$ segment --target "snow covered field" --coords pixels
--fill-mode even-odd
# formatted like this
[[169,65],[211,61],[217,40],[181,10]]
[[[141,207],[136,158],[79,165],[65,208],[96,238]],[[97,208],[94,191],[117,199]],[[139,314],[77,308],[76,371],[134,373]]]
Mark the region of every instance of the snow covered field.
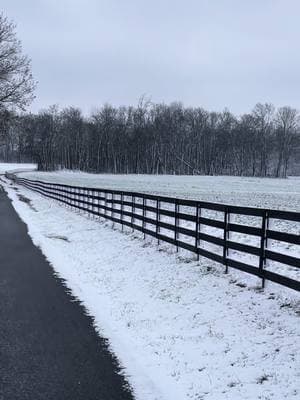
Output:
[[287,179],[256,178],[221,176],[191,176],[157,175],[123,175],[101,174],[91,174],[79,172],[60,171],[58,172],[27,172],[20,175],[29,179],[38,179],[46,181],[73,185],[151,193],[182,198],[187,198],[205,201],[236,205],[288,210],[300,211],[300,177],[291,177]]
[[[223,267],[202,258],[198,263],[188,254],[182,251],[176,255],[175,249],[167,245],[161,245],[158,252],[156,242],[148,238],[143,242],[140,234],[113,230],[110,223],[91,219],[79,214],[24,188],[5,185],[16,209],[26,223],[34,243],[40,247],[57,272],[95,318],[96,329],[109,340],[112,349],[120,359],[138,400],[176,400],[193,399],[197,400],[258,399],[270,400],[297,399],[300,395],[300,301],[299,294],[291,290],[268,284],[266,291],[257,290],[257,278],[231,270],[229,275],[223,275]],[[57,173],[53,174],[30,174],[30,178],[52,179],[89,186],[113,187],[123,189],[172,194],[171,184],[177,181],[181,191],[178,197],[201,195],[214,196],[213,190],[228,201],[231,197],[235,204],[242,204],[251,188],[252,192],[249,202],[262,202],[256,206],[269,203],[273,197],[273,208],[284,208],[277,197],[281,197],[288,209],[295,208],[299,211],[299,179],[294,178],[284,181],[250,179],[248,185],[239,178],[226,178],[231,186],[224,184],[224,178],[186,177],[147,177],[146,181],[140,176],[93,176],[87,174]],[[190,183],[184,194],[183,182],[195,182],[195,190]],[[255,186],[258,195],[252,193]]]
[[0,175],[5,173],[7,171],[32,170],[36,168],[36,166],[35,164],[25,163],[1,163],[0,161]]

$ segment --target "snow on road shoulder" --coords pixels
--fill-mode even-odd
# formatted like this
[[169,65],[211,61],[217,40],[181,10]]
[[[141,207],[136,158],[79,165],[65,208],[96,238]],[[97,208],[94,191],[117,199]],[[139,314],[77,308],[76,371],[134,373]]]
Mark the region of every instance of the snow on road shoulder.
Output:
[[158,250],[151,240],[143,241],[138,233],[124,233],[112,228],[110,223],[89,219],[37,194],[20,187],[15,190],[10,184],[6,188],[15,208],[27,225],[34,243],[40,247],[57,272],[94,317],[96,329],[107,338],[125,370],[138,400],[176,400],[193,399],[197,400],[252,399],[278,400],[300,398],[300,347],[299,294],[288,290],[289,299],[268,290],[262,292],[238,286],[230,275],[224,276],[222,267],[204,259],[198,262],[184,256],[184,253],[175,254],[174,249],[164,246]]

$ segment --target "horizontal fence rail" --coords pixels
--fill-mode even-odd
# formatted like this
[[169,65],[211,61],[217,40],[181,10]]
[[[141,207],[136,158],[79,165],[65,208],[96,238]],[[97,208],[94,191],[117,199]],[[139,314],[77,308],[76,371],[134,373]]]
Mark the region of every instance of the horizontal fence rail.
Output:
[[[299,269],[300,265],[300,213],[296,212],[271,210],[256,208],[235,206],[139,193],[123,191],[73,186],[26,179],[11,173],[6,173],[7,178],[29,189],[74,208],[96,216],[104,218],[139,231],[163,241],[192,252],[198,256],[202,256],[224,265],[227,273],[229,267],[254,275],[262,279],[262,287],[269,280],[296,290],[300,291]],[[290,229],[292,223],[294,230]]]

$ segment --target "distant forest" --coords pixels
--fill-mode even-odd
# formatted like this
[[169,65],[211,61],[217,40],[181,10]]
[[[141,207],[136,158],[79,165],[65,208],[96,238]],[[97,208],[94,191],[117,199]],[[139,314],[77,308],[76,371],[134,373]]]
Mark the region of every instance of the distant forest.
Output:
[[5,161],[33,161],[37,163],[40,170],[53,170],[62,168],[77,169],[90,172],[117,173],[177,174],[203,174],[208,175],[223,174],[243,176],[278,177],[285,177],[289,174],[300,174],[300,128],[298,111],[290,107],[283,107],[276,110],[272,104],[257,104],[251,113],[236,117],[227,110],[220,112],[210,112],[200,108],[186,108],[181,103],[163,104],[153,104],[149,101],[141,100],[137,107],[121,107],[117,108],[107,105],[92,113],[89,117],[85,117],[79,109],[71,107],[60,111],[54,106],[37,114],[27,113],[19,114],[6,110],[0,113],[0,160]]

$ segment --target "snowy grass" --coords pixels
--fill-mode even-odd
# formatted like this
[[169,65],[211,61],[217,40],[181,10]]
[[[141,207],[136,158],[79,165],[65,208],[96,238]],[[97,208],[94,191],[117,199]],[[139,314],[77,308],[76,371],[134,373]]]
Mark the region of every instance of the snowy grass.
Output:
[[290,177],[286,179],[258,178],[219,176],[185,176],[163,175],[123,175],[101,174],[91,174],[80,172],[60,171],[51,173],[43,172],[29,172],[22,174],[22,177],[72,185],[142,192],[182,198],[188,198],[198,200],[244,206],[258,207],[276,209],[300,211],[300,177]]
[[8,171],[18,171],[23,170],[21,171],[28,170],[32,170],[36,168],[36,166],[35,164],[25,163],[1,163],[0,161],[0,175],[3,174]]
[[[193,399],[197,400],[258,399],[270,400],[297,399],[300,395],[300,326],[299,322],[300,298],[298,293],[270,284],[265,291],[258,290],[256,278],[236,272],[224,275],[222,266],[201,258],[199,262],[194,261],[194,256],[182,251],[176,255],[174,248],[165,244],[157,247],[152,239],[142,240],[140,234],[111,228],[110,223],[87,218],[37,194],[18,186],[16,191],[11,185],[6,185],[6,189],[17,211],[26,223],[34,243],[40,247],[57,272],[94,317],[97,331],[109,339],[112,349],[119,358],[138,400],[178,400]],[[58,178],[73,184],[83,184],[78,180],[82,174],[72,174],[58,173]],[[137,184],[134,189],[121,176],[107,181],[118,186],[122,180],[128,189],[140,190]],[[232,197],[232,192],[225,186],[222,193]],[[266,189],[261,198],[266,199],[265,194],[271,195],[270,186]],[[289,190],[299,196],[295,183]],[[27,202],[20,201],[20,195],[30,200],[31,208]],[[145,183],[143,188],[150,192],[152,187]],[[165,185],[157,183],[156,192]],[[285,197],[283,186],[278,191]],[[95,185],[104,186],[100,182],[95,180]],[[87,186],[92,184],[84,178]]]

